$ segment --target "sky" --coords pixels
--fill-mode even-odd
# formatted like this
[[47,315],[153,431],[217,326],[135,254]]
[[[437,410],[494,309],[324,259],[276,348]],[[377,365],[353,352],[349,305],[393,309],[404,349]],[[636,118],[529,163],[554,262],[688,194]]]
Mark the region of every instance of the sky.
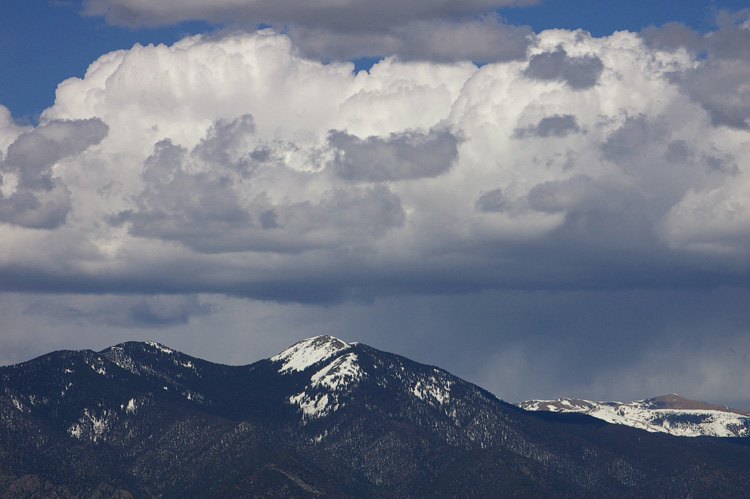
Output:
[[671,393],[750,410],[750,249],[750,12],[741,1],[592,2],[552,0],[343,0],[338,2],[279,0],[43,0],[0,5],[0,364],[8,366],[57,349],[101,349],[128,340],[155,340],[197,357],[228,364],[246,364],[268,357],[307,336],[330,334],[439,366],[510,401],[567,396],[603,400],[634,400]]

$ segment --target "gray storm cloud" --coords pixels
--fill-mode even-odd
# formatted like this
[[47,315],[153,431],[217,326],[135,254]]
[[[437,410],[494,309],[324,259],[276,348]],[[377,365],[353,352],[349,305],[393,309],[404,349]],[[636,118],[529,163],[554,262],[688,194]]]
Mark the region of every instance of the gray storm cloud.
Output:
[[574,89],[584,89],[595,86],[604,67],[602,61],[595,55],[569,56],[563,48],[558,48],[553,52],[542,53],[532,56],[524,73],[528,77],[540,80],[553,80],[562,81]]
[[542,118],[536,125],[531,125],[527,127],[516,129],[515,136],[521,138],[528,136],[550,137],[548,136],[565,137],[572,133],[580,133],[581,130],[577,123],[575,116],[569,114],[565,115],[555,115]]
[[447,0],[415,0],[408,2],[393,0],[378,1],[372,0],[347,0],[336,2],[282,0],[195,0],[188,2],[177,0],[167,0],[156,3],[142,0],[85,0],[85,13],[89,15],[104,15],[112,23],[132,26],[166,24],[187,20],[199,19],[222,23],[244,21],[252,27],[260,23],[292,23],[311,26],[324,26],[330,29],[344,31],[356,31],[377,29],[387,25],[425,19],[445,19],[484,13],[503,6],[519,6],[536,4],[538,0],[472,0],[461,2],[454,2]]
[[529,191],[528,197],[529,205],[536,210],[553,213],[562,211],[567,212],[587,202],[597,204],[595,200],[590,199],[597,195],[597,184],[590,176],[580,175],[561,181],[548,181],[536,186]]
[[661,28],[650,27],[641,33],[642,38],[651,46],[661,50],[673,51],[683,49],[695,54],[703,54],[699,64],[687,71],[675,74],[674,78],[691,98],[706,110],[713,124],[746,130],[750,129],[750,108],[747,89],[749,56],[747,48],[750,43],[750,31],[747,26],[747,9],[733,14],[725,11],[720,12],[717,21],[721,29],[703,36],[678,23],[671,23]]
[[[143,188],[135,197],[136,207],[118,213],[109,219],[114,226],[127,225],[130,234],[143,238],[154,238],[179,242],[199,252],[212,253],[247,251],[297,252],[311,249],[343,245],[350,240],[365,245],[403,223],[404,215],[399,198],[384,185],[363,188],[337,187],[327,184],[322,173],[300,173],[288,167],[277,156],[281,153],[257,140],[252,115],[243,115],[230,122],[220,120],[211,125],[198,145],[190,152],[166,139],[155,144],[153,152],[144,162],[141,174]],[[411,133],[396,137],[370,148],[358,144],[356,138],[340,133],[331,138],[334,147],[347,149],[350,168],[361,168],[361,179],[377,181],[435,175],[448,168],[455,154],[455,139],[447,133],[414,138]],[[309,186],[320,185],[323,191],[318,196],[286,196],[277,202],[272,201],[262,179],[279,184],[301,182]],[[423,157],[424,150],[436,151],[444,165],[429,163],[433,156]],[[336,172],[350,179],[352,171],[341,174],[337,164]],[[366,158],[357,157],[364,149]]]
[[509,201],[500,188],[488,191],[484,192],[477,198],[475,205],[476,209],[483,212],[502,212],[508,207]]
[[0,157],[0,181],[5,188],[0,193],[0,221],[29,228],[50,229],[58,227],[65,223],[67,215],[71,208],[70,192],[65,183],[53,175],[53,166],[61,159],[79,154],[90,146],[98,143],[107,135],[108,127],[101,120],[95,118],[84,120],[62,121],[53,121],[20,135],[8,148],[4,158]]
[[441,62],[460,60],[470,60],[480,63],[524,59],[529,45],[534,41],[534,34],[529,28],[505,24],[496,15],[488,15],[477,19],[468,19],[457,22],[418,20],[406,24],[392,23],[375,32],[364,32],[337,31],[324,28],[292,25],[286,31],[299,46],[304,55],[316,58],[354,59],[360,57],[381,57],[385,55],[396,55],[403,60],[427,60]]
[[448,131],[431,131],[428,135],[410,132],[392,135],[384,139],[377,137],[370,137],[363,140],[341,131],[333,131],[329,137],[329,142],[336,152],[332,166],[337,175],[343,178],[356,181],[377,182],[434,177],[448,171],[457,157],[458,139]]
[[[521,38],[516,49],[480,66],[435,52],[388,58],[355,75],[352,63],[314,61],[288,36],[269,30],[188,37],[171,46],[139,46],[101,56],[82,77],[65,80],[35,129],[1,119],[0,284],[9,300],[3,309],[13,327],[4,343],[26,353],[35,329],[54,322],[80,325],[103,342],[132,329],[162,331],[167,343],[204,346],[223,358],[260,352],[249,338],[263,338],[264,349],[282,348],[302,334],[333,333],[443,365],[506,395],[559,396],[564,385],[592,395],[662,389],[649,375],[678,384],[684,379],[703,393],[731,393],[731,370],[746,368],[748,264],[750,260],[750,143],[747,126],[748,59],[741,50],[750,27],[737,19],[698,39],[679,25],[595,38],[581,31],[552,30]],[[161,4],[90,2],[91,13],[142,16],[143,23],[178,19],[174,2],[163,3],[166,14],[148,14]],[[206,338],[205,331],[224,331],[248,348],[243,353]],[[442,23],[437,11],[408,17],[405,23]],[[23,293],[59,294],[64,307],[56,307]],[[312,33],[318,25],[290,27]],[[721,365],[722,354],[731,360],[731,369]],[[388,27],[373,39],[386,40]]]
[[140,0],[86,0],[84,12],[89,16],[104,16],[109,23],[131,26],[151,26],[198,19],[220,24],[238,25],[246,29],[267,24],[288,34],[295,42],[302,53],[309,57],[345,59],[394,55],[406,60],[448,61],[466,59],[482,62],[522,59],[534,36],[529,28],[505,24],[494,11],[502,7],[516,7],[535,4],[539,0],[475,0],[460,2],[441,0],[384,1],[364,0],[335,2],[286,0],[178,1],[147,2]]
[[35,317],[47,317],[58,320],[62,319],[76,323],[82,326],[93,323],[102,326],[148,329],[187,324],[191,318],[212,313],[212,305],[202,302],[200,298],[194,295],[183,295],[181,296],[156,296],[120,298],[114,297],[101,297],[95,300],[96,305],[92,307],[92,302],[81,298],[63,301],[43,297],[30,301],[23,310],[24,315]]

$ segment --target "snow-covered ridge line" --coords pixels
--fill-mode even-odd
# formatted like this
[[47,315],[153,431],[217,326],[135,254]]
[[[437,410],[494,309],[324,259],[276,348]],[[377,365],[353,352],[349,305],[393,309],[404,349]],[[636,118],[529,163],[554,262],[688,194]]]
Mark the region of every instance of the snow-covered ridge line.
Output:
[[[326,364],[311,376],[307,389],[289,398],[289,403],[298,406],[305,419],[316,419],[334,412],[340,407],[339,400],[339,391],[350,388],[360,380],[364,375],[357,363],[357,357],[355,353],[349,352]],[[348,349],[352,346],[332,336],[324,335],[302,340],[269,360],[283,363],[278,372],[284,374],[303,371],[309,367],[327,360],[339,353]]]
[[299,342],[275,356],[269,359],[274,362],[284,362],[279,369],[279,373],[298,372],[303,371],[309,367],[317,363],[327,359],[339,352],[347,349],[352,346],[337,338],[327,335],[323,335],[306,339]]
[[358,356],[353,353],[349,353],[340,357],[317,372],[311,377],[311,385],[313,388],[324,387],[329,390],[338,390],[346,386],[363,378],[364,374],[357,363]]
[[517,404],[522,408],[530,411],[573,412],[585,414],[615,424],[620,424],[642,429],[652,432],[659,432],[683,436],[750,437],[750,416],[747,412],[713,404],[686,399],[675,394],[630,402],[599,402],[581,399],[560,398],[553,400],[531,400]]
[[163,345],[153,341],[145,341],[144,343],[149,346],[154,348],[159,351],[166,354],[175,354],[174,350],[171,349]]

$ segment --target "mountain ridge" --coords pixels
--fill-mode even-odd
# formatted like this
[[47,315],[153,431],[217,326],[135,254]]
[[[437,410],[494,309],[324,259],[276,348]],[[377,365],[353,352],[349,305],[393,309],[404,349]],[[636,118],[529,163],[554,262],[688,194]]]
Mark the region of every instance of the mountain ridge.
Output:
[[607,401],[603,402],[563,397],[552,400],[530,400],[516,404],[523,409],[530,411],[542,411],[560,413],[574,413],[585,414],[611,423],[629,426],[652,432],[661,432],[683,437],[709,436],[720,437],[750,437],[750,412],[715,404],[692,400],[673,393],[667,395],[628,402]]
[[728,412],[750,417],[750,411],[733,408],[725,405],[716,404],[689,399],[681,396],[675,393],[671,394],[645,399],[645,402],[647,402],[657,409],[661,408],[676,409],[703,410],[712,410]]
[[574,497],[636,497],[655,490],[665,497],[682,497],[689,493],[730,497],[750,486],[750,447],[741,439],[679,439],[609,424],[582,414],[529,413],[446,371],[358,343],[348,343],[326,335],[303,340],[272,357],[242,366],[229,366],[198,359],[154,342],[127,342],[96,352],[90,350],[54,352],[21,364],[0,368],[0,490],[12,490],[22,497],[53,491],[60,497],[92,496],[107,497],[211,497],[260,495],[270,497],[446,497],[503,495]]

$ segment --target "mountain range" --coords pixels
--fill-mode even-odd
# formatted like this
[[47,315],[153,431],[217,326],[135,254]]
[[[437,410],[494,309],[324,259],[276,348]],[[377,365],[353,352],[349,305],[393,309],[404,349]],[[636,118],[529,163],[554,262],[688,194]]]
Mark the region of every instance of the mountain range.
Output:
[[643,429],[652,432],[661,432],[679,436],[750,437],[750,411],[744,411],[714,404],[687,399],[676,394],[672,394],[648,399],[629,402],[599,402],[570,398],[560,398],[553,400],[528,400],[517,405],[525,410],[576,413],[586,414],[611,423],[625,425]]
[[128,342],[99,351],[57,351],[24,363],[0,368],[0,497],[653,497],[740,497],[750,490],[750,438],[685,438],[612,424],[585,414],[524,410],[442,370],[358,343],[347,343],[328,335],[303,340],[277,355],[245,366],[222,365],[191,357],[154,342]]

